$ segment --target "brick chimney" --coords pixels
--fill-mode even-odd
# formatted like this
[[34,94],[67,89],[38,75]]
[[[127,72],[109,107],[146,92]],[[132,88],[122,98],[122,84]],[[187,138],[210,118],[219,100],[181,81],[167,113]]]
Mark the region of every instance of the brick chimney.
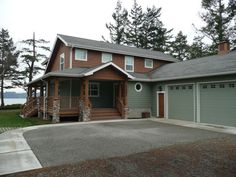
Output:
[[222,55],[227,54],[230,50],[230,45],[228,41],[222,41],[224,42],[220,42],[218,45],[218,55]]

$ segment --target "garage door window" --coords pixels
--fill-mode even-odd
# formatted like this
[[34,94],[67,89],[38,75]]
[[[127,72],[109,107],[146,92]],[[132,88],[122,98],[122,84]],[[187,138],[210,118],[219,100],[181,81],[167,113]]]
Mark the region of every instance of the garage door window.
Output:
[[211,88],[216,88],[216,86],[217,85],[213,84],[212,83]]
[[192,89],[193,87],[192,86],[188,86],[188,89]]
[[235,86],[236,85],[232,83],[230,84],[229,85],[230,88],[234,88]]
[[225,85],[224,84],[220,84],[219,87],[221,88],[225,88]]

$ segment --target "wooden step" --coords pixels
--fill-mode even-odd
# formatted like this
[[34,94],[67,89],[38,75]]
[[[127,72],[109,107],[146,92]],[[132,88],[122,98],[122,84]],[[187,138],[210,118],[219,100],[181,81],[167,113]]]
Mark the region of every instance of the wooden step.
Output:
[[121,119],[121,115],[120,114],[117,110],[118,109],[112,108],[93,108],[91,112],[91,120],[108,120],[117,119]]

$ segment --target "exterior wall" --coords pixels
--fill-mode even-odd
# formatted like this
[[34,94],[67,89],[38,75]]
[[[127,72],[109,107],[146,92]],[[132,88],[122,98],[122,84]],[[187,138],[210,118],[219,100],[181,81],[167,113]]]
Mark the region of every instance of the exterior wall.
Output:
[[151,103],[152,97],[151,90],[152,92],[152,87],[151,83],[141,82],[140,82],[142,85],[142,90],[141,92],[137,92],[134,87],[137,82],[128,82],[128,117],[131,118],[141,118],[142,112],[150,112],[151,114]]
[[65,60],[64,67],[65,69],[69,68],[70,56],[70,49],[67,47],[62,43],[61,43],[58,50],[55,58],[52,64],[50,72],[51,71],[55,71],[60,70],[60,56],[63,52],[65,55]]
[[193,83],[194,85],[194,95],[196,99],[195,98],[194,107],[195,111],[194,112],[195,121],[199,121],[197,119],[198,115],[197,110],[197,92],[198,88],[197,87],[197,83],[204,82],[210,82],[225,81],[236,80],[236,75],[230,75],[226,76],[222,76],[208,77],[192,79],[188,79],[180,80],[157,82],[152,84],[152,98],[151,103],[152,116],[156,117],[157,113],[157,100],[156,95],[160,88],[159,87],[161,86],[163,91],[165,91],[165,97],[167,93],[167,85],[170,84],[189,84]]
[[91,81],[94,82],[98,82],[99,84],[99,96],[97,97],[89,97],[89,98],[92,103],[92,107],[95,108],[113,108],[114,104],[113,106],[113,82],[105,81]]
[[[91,50],[87,50],[87,61],[75,60],[75,49],[73,49],[72,62],[72,66],[73,68],[80,67],[94,67],[102,63],[101,61],[102,59],[102,52],[98,51]],[[134,72],[143,73],[148,72],[164,64],[170,63],[170,62],[158,60],[153,60],[153,68],[145,68],[145,62],[144,64],[145,58],[138,57],[134,57]],[[125,55],[118,54],[114,54],[112,55],[113,59],[113,63],[114,63],[121,68],[124,69],[125,61]],[[68,59],[69,61],[69,58]]]

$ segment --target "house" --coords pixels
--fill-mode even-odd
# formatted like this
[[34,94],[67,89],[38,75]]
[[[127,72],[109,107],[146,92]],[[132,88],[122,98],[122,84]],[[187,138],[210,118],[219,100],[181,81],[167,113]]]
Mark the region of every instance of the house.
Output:
[[[84,121],[105,119],[142,117],[149,114],[155,117],[162,117],[214,124],[236,126],[236,51],[229,51],[229,46],[227,42],[219,44],[219,54],[214,56],[179,62],[174,58],[161,52],[130,47],[74,37],[58,34],[51,56],[47,64],[44,76],[28,83],[29,91],[29,98],[22,111],[23,116],[30,116],[36,114],[42,117],[51,117],[54,122],[59,122],[61,117],[66,117],[75,116]],[[36,90],[40,88],[40,97],[36,98]]]

